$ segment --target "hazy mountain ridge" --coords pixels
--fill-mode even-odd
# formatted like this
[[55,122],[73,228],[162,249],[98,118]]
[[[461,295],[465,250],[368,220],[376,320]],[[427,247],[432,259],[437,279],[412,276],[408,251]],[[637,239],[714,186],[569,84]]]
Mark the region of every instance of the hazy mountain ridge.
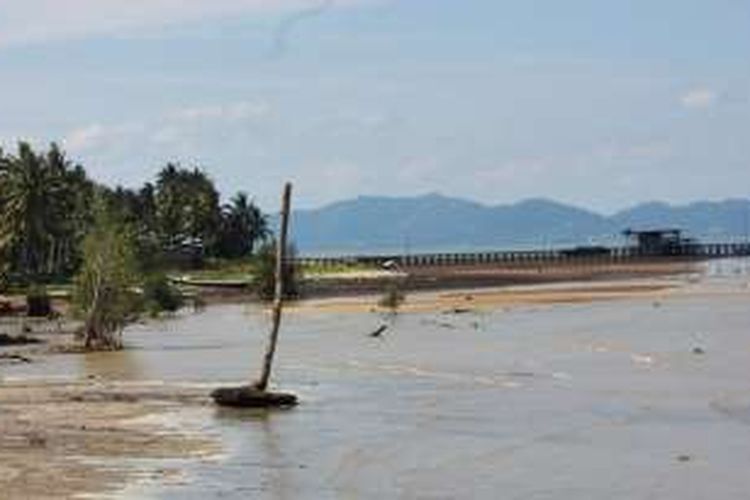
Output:
[[643,203],[608,216],[585,209],[545,199],[529,199],[514,204],[490,206],[471,201],[434,194],[413,197],[388,197],[364,196],[338,202],[316,209],[295,211],[292,218],[294,239],[301,253],[460,250],[616,242],[624,228],[679,227],[693,236],[713,239],[745,236],[750,222],[750,200],[732,199],[721,201],[700,201],[686,205],[674,205],[658,202]]

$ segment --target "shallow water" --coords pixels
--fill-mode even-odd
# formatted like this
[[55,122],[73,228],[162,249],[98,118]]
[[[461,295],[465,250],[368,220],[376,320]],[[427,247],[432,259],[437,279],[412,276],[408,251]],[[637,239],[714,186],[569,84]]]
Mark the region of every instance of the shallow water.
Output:
[[[277,386],[298,393],[302,404],[294,410],[268,414],[203,408],[185,414],[193,425],[220,435],[228,450],[224,460],[189,463],[187,480],[166,487],[136,486],[121,495],[134,498],[384,498],[653,499],[745,498],[750,482],[750,293],[727,296],[677,296],[673,298],[505,309],[469,314],[402,314],[380,340],[366,336],[381,320],[376,314],[288,314],[285,318],[274,379]],[[135,326],[125,336],[132,349],[123,353],[52,357],[41,366],[16,368],[6,375],[96,375],[120,379],[202,383],[237,382],[258,372],[267,327],[266,315],[255,306],[224,305],[174,320]],[[733,267],[711,271],[705,285],[742,290],[747,279]],[[706,354],[693,354],[694,347],[702,348]]]

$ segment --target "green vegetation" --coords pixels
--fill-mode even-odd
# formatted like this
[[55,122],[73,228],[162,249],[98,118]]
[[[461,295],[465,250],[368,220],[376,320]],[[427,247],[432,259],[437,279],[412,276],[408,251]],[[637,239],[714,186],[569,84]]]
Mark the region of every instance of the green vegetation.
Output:
[[201,269],[188,270],[182,273],[180,277],[185,277],[191,280],[222,281],[222,280],[235,281],[249,280],[256,272],[256,266],[257,254],[250,258],[246,258],[233,260],[223,259],[206,259]]
[[376,271],[380,270],[377,266],[358,263],[343,263],[332,265],[325,265],[310,263],[305,263],[302,267],[305,276],[319,276],[366,272],[371,271]]
[[[273,300],[274,296],[275,278],[276,248],[276,241],[263,244],[259,249],[255,263],[255,270],[256,290],[260,298],[265,301]],[[284,299],[295,299],[299,297],[300,291],[300,283],[302,279],[302,270],[295,264],[296,250],[293,244],[287,246],[286,256],[282,272],[282,276],[284,287]]]
[[157,316],[162,312],[175,312],[181,308],[185,303],[185,299],[179,289],[172,285],[165,274],[156,272],[147,277],[143,285],[143,289],[142,298],[144,306],[151,316]]
[[129,227],[133,238],[135,257],[143,270],[192,269],[201,267],[207,259],[242,259],[251,257],[258,242],[264,241],[270,234],[266,217],[245,193],[239,192],[225,205],[220,205],[220,196],[211,179],[200,168],[186,169],[174,164],[168,164],[158,173],[155,184],[147,183],[139,188],[107,187],[89,179],[84,168],[69,161],[61,150],[53,143],[47,151],[36,153],[29,144],[19,143],[16,154],[7,154],[0,149],[0,210],[4,216],[0,220],[0,286],[69,281],[82,268],[83,240],[93,229],[95,216],[92,207],[96,198],[102,200],[107,212]]
[[84,240],[83,249],[83,265],[75,280],[74,301],[77,312],[85,322],[82,334],[86,349],[113,350],[122,348],[121,333],[126,324],[137,316],[142,303],[135,289],[140,280],[135,248],[135,238],[133,232],[127,225],[113,217],[105,208],[99,208],[94,227]]
[[16,156],[7,156],[0,150],[0,210],[4,216],[0,220],[0,253],[5,264],[8,279],[31,283],[73,273],[79,264],[79,249],[90,219],[88,208],[91,202],[94,185],[87,177],[82,167],[72,165],[54,143],[47,152],[38,155],[28,144],[20,143]]
[[0,152],[0,262],[0,292],[26,294],[30,312],[42,316],[52,314],[49,294],[72,296],[75,310],[86,323],[81,336],[88,349],[118,349],[121,345],[120,335],[124,326],[145,310],[153,314],[180,309],[185,298],[168,280],[166,272],[190,272],[210,265],[206,271],[224,275],[255,270],[254,252],[259,242],[264,242],[270,234],[266,217],[245,192],[236,193],[226,205],[220,204],[220,196],[211,179],[199,168],[186,169],[170,163],[159,172],[154,183],[146,183],[139,188],[109,187],[90,180],[83,166],[70,162],[56,144],[39,153],[27,143],[19,143],[16,153]]
[[217,244],[218,254],[225,258],[234,259],[242,258],[253,254],[256,242],[266,240],[270,235],[265,216],[253,203],[245,192],[239,192],[231,199],[230,204],[224,206],[221,221],[222,226]]

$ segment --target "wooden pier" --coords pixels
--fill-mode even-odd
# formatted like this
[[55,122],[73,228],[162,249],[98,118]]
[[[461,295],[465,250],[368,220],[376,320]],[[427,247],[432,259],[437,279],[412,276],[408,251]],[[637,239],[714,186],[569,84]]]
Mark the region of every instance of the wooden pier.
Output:
[[349,255],[330,257],[301,257],[296,260],[297,264],[324,267],[357,266],[380,267],[389,263],[394,266],[405,268],[448,266],[535,264],[556,264],[617,263],[629,261],[671,259],[694,260],[704,260],[735,257],[750,256],[750,241],[741,243],[695,243],[673,246],[658,252],[649,251],[637,246],[604,247],[581,247],[562,249],[444,253],[391,254]]

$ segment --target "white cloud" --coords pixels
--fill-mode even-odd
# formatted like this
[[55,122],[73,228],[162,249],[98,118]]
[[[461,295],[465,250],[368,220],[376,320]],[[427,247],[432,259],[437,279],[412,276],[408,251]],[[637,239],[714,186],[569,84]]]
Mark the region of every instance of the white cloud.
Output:
[[54,40],[124,33],[134,30],[176,25],[210,19],[225,18],[245,14],[284,14],[312,8],[338,7],[363,4],[366,0],[68,0],[0,0],[0,47],[20,44],[42,42]]
[[132,136],[142,133],[144,129],[144,125],[139,123],[126,123],[111,125],[105,125],[98,123],[95,123],[71,130],[63,139],[63,145],[68,149],[76,153],[80,152],[93,151],[104,149]]
[[683,94],[680,99],[682,106],[688,109],[705,109],[713,106],[718,99],[718,94],[714,90],[706,88],[695,88]]
[[271,107],[263,101],[240,101],[231,103],[210,105],[197,105],[171,111],[146,121],[108,124],[92,123],[69,131],[63,141],[64,146],[73,153],[94,152],[105,152],[109,149],[116,149],[137,144],[141,147],[149,143],[160,146],[168,146],[182,144],[194,138],[203,125],[223,132],[229,127],[238,127],[261,122],[271,115]]
[[73,150],[85,150],[96,144],[101,138],[105,136],[107,132],[104,126],[100,124],[91,124],[71,131],[64,140],[65,145]]
[[269,107],[266,103],[245,101],[228,104],[220,105],[211,105],[188,107],[180,110],[173,114],[173,118],[178,121],[193,122],[211,120],[240,121],[255,118],[262,118],[269,113]]

